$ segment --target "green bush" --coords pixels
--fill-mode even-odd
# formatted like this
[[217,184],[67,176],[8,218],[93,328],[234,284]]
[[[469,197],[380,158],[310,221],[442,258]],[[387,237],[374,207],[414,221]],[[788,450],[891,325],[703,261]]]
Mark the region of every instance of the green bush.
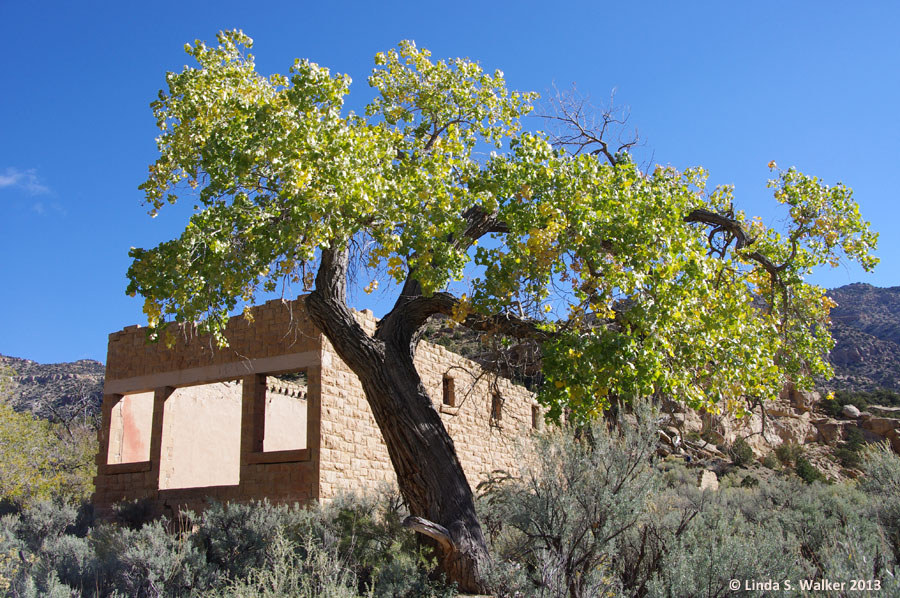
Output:
[[[900,458],[886,445],[858,446],[861,439],[849,434],[845,445],[858,448],[865,477],[856,484],[806,484],[816,474],[802,474],[810,462],[792,447],[782,456],[795,464],[798,476],[728,474],[717,491],[698,491],[696,469],[679,459],[655,459],[655,414],[641,406],[635,415],[623,416],[612,432],[604,423],[580,429],[580,434],[552,428],[540,437],[536,460],[517,477],[499,476],[483,486],[478,508],[495,557],[484,572],[498,598],[608,596],[649,598],[729,595],[730,579],[879,579],[885,596],[900,596]],[[435,563],[401,523],[406,514],[397,495],[387,494],[377,498],[340,497],[323,507],[274,506],[268,503],[212,505],[206,512],[142,524],[108,523],[90,527],[90,512],[52,501],[36,501],[0,519],[0,596],[248,597],[439,598],[455,596],[453,589],[430,578]]]
[[808,484],[818,481],[821,482],[825,482],[826,478],[819,469],[812,464],[806,457],[801,456],[796,459],[795,470],[797,474],[802,480]]
[[[900,552],[900,460],[886,449],[865,452],[867,468],[878,475],[879,483],[865,482],[858,488],[851,484],[808,484],[822,477],[796,445],[785,445],[776,457],[797,468],[798,476],[759,477],[737,473],[723,477],[719,492],[700,492],[697,487],[697,471],[678,459],[666,459],[651,465],[651,457],[635,449],[627,422],[622,433],[609,433],[604,426],[592,429],[585,442],[559,431],[541,440],[539,464],[516,479],[496,479],[478,504],[496,556],[490,575],[497,597],[609,595],[646,598],[661,597],[727,596],[731,579],[836,579],[880,579],[887,595],[899,595],[897,556]],[[630,464],[632,473],[611,484],[604,455],[615,463]],[[569,560],[591,563],[589,568],[571,567]],[[596,504],[605,515],[599,518],[591,509]],[[617,535],[611,539],[608,529],[617,529]]]
[[834,399],[829,399],[825,398],[820,402],[820,406],[825,413],[832,417],[836,417],[840,416],[845,405],[852,405],[856,407],[861,411],[865,411],[869,403],[867,394],[862,392],[855,392],[844,390],[839,390],[834,393]]
[[870,405],[886,406],[893,407],[900,406],[900,393],[889,389],[882,388],[872,391],[857,391],[839,390],[834,393],[834,399],[830,400],[824,399],[820,402],[820,407],[829,415],[833,417],[840,415],[844,405],[853,405],[862,411],[867,410]]
[[838,461],[843,467],[852,468],[858,468],[861,462],[860,456],[858,451],[842,446],[834,450],[834,454]]
[[794,443],[783,443],[775,448],[774,452],[775,456],[783,466],[792,467],[803,454],[803,450],[802,446]]
[[862,466],[865,475],[859,487],[872,499],[872,510],[880,525],[881,529],[891,548],[894,565],[900,567],[900,458],[893,451],[888,443],[867,446],[863,453]]
[[844,467],[853,468],[859,467],[861,463],[861,457],[860,452],[865,443],[864,437],[862,431],[856,427],[849,427],[846,432],[846,439],[834,452],[835,456]]
[[762,465],[769,469],[775,470],[781,467],[780,461],[774,452],[769,452],[771,453],[766,454],[761,461]]
[[94,461],[96,449],[96,431],[85,425],[71,425],[67,428],[36,417],[28,412],[17,412],[0,398],[0,501],[5,501],[18,507],[37,501],[51,499],[77,502],[88,499],[93,489],[93,477],[97,471]]
[[264,563],[258,568],[250,569],[245,577],[229,581],[222,587],[203,593],[204,598],[345,598],[357,598],[356,581],[352,567],[333,552],[323,548],[310,540],[300,548],[278,531],[266,551]]
[[452,588],[430,578],[434,563],[417,544],[413,533],[400,525],[404,514],[396,497],[361,499],[342,497],[327,507],[274,506],[268,503],[213,505],[201,514],[185,513],[178,521],[156,520],[140,526],[109,523],[82,530],[76,508],[39,501],[21,512],[0,518],[0,581],[13,596],[63,594],[59,595],[148,597],[216,595],[273,596],[365,596],[369,598],[446,597],[454,595]]
[[737,438],[733,444],[728,449],[727,454],[735,465],[739,467],[746,467],[755,461],[755,455],[752,449],[745,439],[741,438]]
[[696,506],[697,513],[680,534],[671,536],[665,547],[665,557],[647,582],[647,597],[664,597],[726,596],[731,594],[728,583],[733,579],[756,579],[764,572],[765,577],[773,579],[804,578],[811,569],[802,557],[800,544],[795,539],[782,533],[775,521],[754,519],[743,513],[738,505],[748,496],[748,491],[738,488],[705,494],[705,502]]

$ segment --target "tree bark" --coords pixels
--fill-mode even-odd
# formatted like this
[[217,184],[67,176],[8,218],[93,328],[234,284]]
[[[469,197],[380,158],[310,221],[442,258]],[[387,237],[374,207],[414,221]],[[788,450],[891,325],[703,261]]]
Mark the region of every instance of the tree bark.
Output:
[[440,571],[463,592],[481,592],[486,590],[482,577],[482,565],[489,557],[484,536],[476,516],[473,494],[457,457],[453,441],[447,432],[414,366],[413,359],[419,331],[427,312],[412,300],[417,294],[404,292],[392,312],[382,320],[374,338],[364,331],[346,305],[346,274],[348,255],[344,249],[323,251],[314,291],[307,297],[307,306],[312,319],[333,345],[337,353],[358,377],[384,439],[401,491],[412,515],[407,525],[430,538],[438,554]]

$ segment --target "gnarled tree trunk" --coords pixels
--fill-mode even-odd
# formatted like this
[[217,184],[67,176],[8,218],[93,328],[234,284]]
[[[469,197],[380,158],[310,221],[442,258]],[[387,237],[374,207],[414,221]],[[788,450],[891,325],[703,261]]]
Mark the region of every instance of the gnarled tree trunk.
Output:
[[[403,292],[394,309],[380,323],[374,337],[367,334],[357,322],[346,304],[347,251],[324,251],[316,280],[316,288],[307,299],[307,307],[312,318],[332,344],[338,354],[359,378],[388,450],[401,492],[412,514],[408,526],[432,538],[438,551],[440,568],[464,592],[485,592],[480,566],[489,558],[483,533],[476,516],[473,495],[456,453],[453,441],[447,432],[414,366],[413,358],[419,332],[428,316],[439,311],[431,299],[422,298],[420,293]],[[417,284],[408,282],[405,291]]]

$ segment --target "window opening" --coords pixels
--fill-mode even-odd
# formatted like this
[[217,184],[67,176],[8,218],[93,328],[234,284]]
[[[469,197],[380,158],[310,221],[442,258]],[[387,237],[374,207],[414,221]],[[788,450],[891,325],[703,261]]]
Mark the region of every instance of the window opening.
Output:
[[164,406],[159,487],[163,489],[237,485],[240,477],[240,457],[242,384],[236,382],[221,382],[175,389],[165,402]]
[[498,426],[502,418],[502,411],[503,399],[499,393],[495,392],[492,394],[491,405],[491,423]]
[[262,449],[264,452],[307,449],[308,389],[307,373],[304,371],[278,375],[265,376],[265,406]]
[[450,407],[456,407],[455,380],[451,377],[444,374],[443,381],[443,404]]
[[150,461],[150,442],[154,396],[154,391],[123,395],[113,407],[111,411],[109,433],[109,441],[107,459],[108,464],[132,463]]

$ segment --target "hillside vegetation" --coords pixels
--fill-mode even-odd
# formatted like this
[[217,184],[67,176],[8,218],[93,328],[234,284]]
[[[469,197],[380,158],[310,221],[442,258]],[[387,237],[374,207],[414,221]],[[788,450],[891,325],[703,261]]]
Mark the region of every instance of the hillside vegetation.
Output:
[[[867,475],[863,482],[828,485],[787,472],[736,471],[724,477],[718,490],[698,488],[699,470],[687,468],[682,460],[655,457],[655,414],[644,408],[621,420],[614,434],[603,423],[577,432],[550,428],[539,440],[538,458],[516,479],[499,474],[479,489],[478,508],[494,555],[486,577],[496,598],[692,597],[731,595],[730,580],[778,580],[777,590],[759,595],[798,596],[846,596],[847,591],[802,590],[801,582],[813,588],[825,581],[865,580],[872,595],[897,596],[900,590],[900,458],[884,447],[870,446],[861,458]],[[177,519],[142,523],[139,504],[122,505],[117,522],[93,523],[89,511],[42,502],[0,520],[0,591],[12,596],[196,596],[373,598],[453,597],[457,593],[429,575],[435,561],[400,524],[407,512],[390,492],[378,498],[342,498],[324,507],[299,508],[260,503],[249,505],[214,505],[203,514],[186,514]]]

